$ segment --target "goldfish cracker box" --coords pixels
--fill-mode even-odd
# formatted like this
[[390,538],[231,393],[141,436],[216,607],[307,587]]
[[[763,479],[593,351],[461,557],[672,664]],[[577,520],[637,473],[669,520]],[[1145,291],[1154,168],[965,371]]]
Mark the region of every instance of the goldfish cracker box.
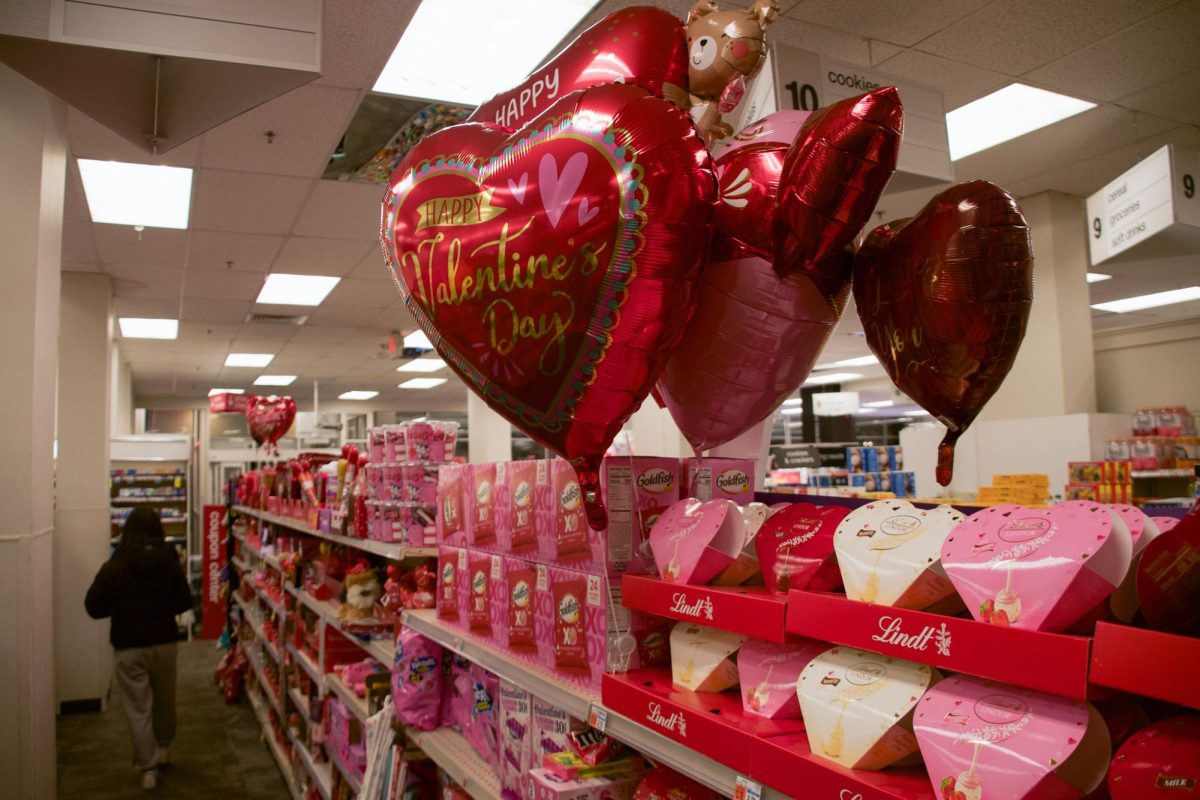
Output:
[[608,512],[606,567],[610,575],[653,573],[653,561],[648,551],[649,532],[660,515],[678,499],[683,484],[680,461],[671,457],[606,457],[601,466],[601,482]]
[[691,458],[684,461],[683,482],[679,495],[680,499],[692,497],[706,502],[715,499],[727,499],[744,506],[753,501],[755,488],[755,461],[747,459]]

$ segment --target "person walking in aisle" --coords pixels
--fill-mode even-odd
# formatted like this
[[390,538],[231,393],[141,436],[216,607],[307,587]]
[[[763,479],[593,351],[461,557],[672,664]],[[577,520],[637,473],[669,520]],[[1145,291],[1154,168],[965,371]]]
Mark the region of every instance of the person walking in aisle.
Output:
[[110,640],[114,650],[114,684],[124,709],[132,741],[134,766],[141,772],[144,790],[157,787],[159,767],[169,763],[169,747],[176,733],[175,701],[178,628],[174,617],[192,608],[191,592],[174,547],[166,542],[159,514],[150,508],[135,508],[127,518],[114,554],[101,568],[85,596],[87,614],[96,619],[111,617]]

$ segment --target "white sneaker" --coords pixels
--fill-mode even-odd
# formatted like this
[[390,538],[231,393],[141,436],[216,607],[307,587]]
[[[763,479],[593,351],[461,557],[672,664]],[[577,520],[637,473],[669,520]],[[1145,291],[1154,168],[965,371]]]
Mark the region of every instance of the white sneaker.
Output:
[[142,775],[142,788],[145,790],[152,790],[156,788],[158,784],[158,774],[156,769],[151,769],[143,772]]
[[159,746],[156,752],[156,762],[157,766],[165,766],[170,764],[169,747]]

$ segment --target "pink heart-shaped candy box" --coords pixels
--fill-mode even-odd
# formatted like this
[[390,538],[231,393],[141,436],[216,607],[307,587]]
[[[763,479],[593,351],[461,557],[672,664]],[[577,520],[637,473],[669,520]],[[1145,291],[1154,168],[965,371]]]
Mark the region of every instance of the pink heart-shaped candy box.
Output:
[[1069,700],[1034,691],[1006,686],[975,677],[958,675],[945,679],[924,694],[914,713],[914,729],[927,770],[938,797],[999,798],[1010,800],[1033,797],[1050,799],[1083,797],[1103,781],[1111,750],[1107,729],[1097,711],[1085,702]]
[[730,564],[739,552],[745,539],[743,514],[737,504],[727,500],[715,500],[703,503],[694,499],[685,499],[674,504],[659,516],[650,533],[650,544],[660,575],[668,582],[695,584],[706,584]]
[[980,621],[1034,630],[1061,631],[1105,599],[1121,583],[1132,559],[1132,541],[1123,520],[1105,504],[1076,501],[1033,510],[1019,505],[1003,505],[985,509],[967,518],[946,538],[941,557],[943,567],[972,614]]
[[1129,532],[1132,545],[1132,561],[1129,569],[1110,599],[1110,607],[1114,616],[1127,624],[1133,621],[1139,608],[1136,587],[1137,566],[1142,552],[1161,532],[1156,520],[1147,516],[1141,509],[1129,504],[1109,504],[1110,508],[1123,520]]
[[807,639],[794,643],[780,644],[750,638],[738,652],[738,661],[743,707],[747,713],[774,719],[799,719],[801,715],[796,683],[802,670],[814,658],[829,649],[827,643]]
[[784,506],[769,517],[760,529],[755,545],[765,585],[773,593],[785,593],[792,589],[809,589],[815,591],[827,591],[838,588],[842,580],[834,557],[834,534],[839,524],[850,512],[848,508],[835,505],[819,506],[807,503],[793,503]]

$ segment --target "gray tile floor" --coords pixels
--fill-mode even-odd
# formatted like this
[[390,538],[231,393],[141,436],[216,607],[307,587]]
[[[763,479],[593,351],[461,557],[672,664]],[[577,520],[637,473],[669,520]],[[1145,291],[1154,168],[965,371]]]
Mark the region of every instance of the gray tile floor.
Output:
[[66,714],[59,717],[57,735],[59,800],[142,798],[153,797],[204,800],[282,800],[290,796],[275,761],[261,738],[260,728],[246,699],[227,707],[213,680],[213,671],[221,655],[212,642],[197,641],[180,644],[177,699],[178,731],[172,751],[172,764],[162,771],[158,790],[145,793],[140,786],[140,776],[131,767],[131,748],[121,709],[113,702],[106,712]]

